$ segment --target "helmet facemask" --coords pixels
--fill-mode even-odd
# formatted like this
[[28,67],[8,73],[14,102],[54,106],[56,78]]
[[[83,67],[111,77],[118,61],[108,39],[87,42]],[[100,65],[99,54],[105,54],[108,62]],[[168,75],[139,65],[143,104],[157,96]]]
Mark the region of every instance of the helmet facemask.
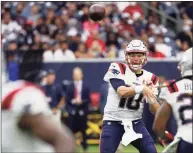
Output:
[[128,65],[132,70],[136,71],[142,69],[143,66],[147,63],[147,59],[148,51],[146,45],[140,40],[132,40],[127,46],[125,51],[125,55],[126,61]]
[[[146,53],[139,52],[135,52],[127,53],[128,52],[125,53],[126,61],[127,63],[130,68],[135,71],[142,69],[142,68],[147,62],[147,58]],[[136,59],[137,57],[137,61]]]

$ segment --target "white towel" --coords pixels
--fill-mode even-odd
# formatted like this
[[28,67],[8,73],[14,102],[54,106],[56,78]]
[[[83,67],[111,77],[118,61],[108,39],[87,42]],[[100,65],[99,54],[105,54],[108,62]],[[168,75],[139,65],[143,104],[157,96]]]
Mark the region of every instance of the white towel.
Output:
[[172,153],[176,153],[178,145],[179,141],[180,143],[180,138],[176,138],[161,152],[164,153],[169,153],[167,152]]
[[124,127],[125,132],[122,137],[122,144],[126,146],[132,142],[133,141],[139,138],[142,138],[142,134],[136,133],[133,129],[132,121],[128,120],[122,120],[122,123]]

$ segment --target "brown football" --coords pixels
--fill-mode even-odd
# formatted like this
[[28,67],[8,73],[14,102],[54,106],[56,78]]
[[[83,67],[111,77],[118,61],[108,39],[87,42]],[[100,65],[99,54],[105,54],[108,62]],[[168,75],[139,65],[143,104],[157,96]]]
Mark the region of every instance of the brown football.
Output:
[[104,6],[103,6],[99,4],[94,4],[90,6],[89,11],[89,16],[91,20],[96,21],[101,21],[105,16],[105,10]]

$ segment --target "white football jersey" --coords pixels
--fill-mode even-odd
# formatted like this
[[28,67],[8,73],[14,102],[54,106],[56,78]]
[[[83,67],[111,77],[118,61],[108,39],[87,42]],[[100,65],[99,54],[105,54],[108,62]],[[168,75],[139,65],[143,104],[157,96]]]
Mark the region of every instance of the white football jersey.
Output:
[[192,100],[193,96],[192,95],[192,80],[186,79],[182,79],[184,80],[179,81],[171,86],[167,88],[165,88],[165,92],[167,89],[167,95],[166,93],[164,97],[163,94],[161,98],[166,100],[168,104],[172,107],[172,110],[178,126],[176,137],[180,137],[184,140],[190,143],[192,143],[192,120],[193,122],[192,113],[193,105]]
[[[151,80],[157,87],[158,83],[158,77],[153,74],[152,73],[145,70],[143,70],[143,74],[141,76],[137,77],[135,73],[131,71],[129,67],[126,64],[122,63],[111,63],[107,73],[106,73],[104,77],[104,81],[109,82],[109,89],[108,93],[107,100],[104,111],[104,116],[103,120],[109,120],[120,121],[124,119],[136,120],[142,118],[142,114],[144,106],[144,98],[142,94],[136,94],[135,96],[121,99],[110,83],[110,79],[117,78],[115,79],[120,79],[124,81],[126,85],[132,86],[135,85],[141,85],[144,81],[146,82]],[[158,91],[156,91],[157,95]]]
[[29,83],[25,81],[14,81],[16,82],[11,82],[3,85],[2,92],[2,102],[1,106],[2,112],[2,151],[5,152],[54,152],[54,148],[50,145],[46,143],[28,131],[24,131],[19,128],[18,125],[21,116],[25,113],[29,113],[33,115],[40,113],[44,114],[45,115],[52,115],[52,114],[43,92],[37,87],[33,84]]

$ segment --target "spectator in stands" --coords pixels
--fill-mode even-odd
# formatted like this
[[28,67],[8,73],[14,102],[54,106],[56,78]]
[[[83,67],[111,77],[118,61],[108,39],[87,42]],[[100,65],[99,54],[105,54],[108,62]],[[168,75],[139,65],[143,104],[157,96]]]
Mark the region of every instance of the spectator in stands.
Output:
[[15,21],[11,19],[10,12],[6,12],[3,14],[2,21],[2,28],[1,26],[2,30],[1,28],[2,35],[4,39],[3,40],[4,43],[9,41],[16,40],[18,38],[18,34],[22,31],[22,27]]
[[27,18],[32,21],[34,28],[36,25],[36,21],[37,23],[38,18],[40,18],[40,14],[39,13],[40,9],[39,5],[33,5],[31,9],[31,12],[29,17]]
[[[106,15],[102,22],[94,22],[88,18],[88,9],[91,3],[60,2],[2,2],[2,46],[6,49],[8,41],[17,41],[19,49],[26,51],[32,49],[37,50],[43,48],[45,44],[53,41],[57,44],[59,42],[68,40],[69,50],[76,51],[79,43],[85,43],[89,50],[95,40],[100,45],[101,55],[93,56],[93,58],[104,57],[108,58],[105,54],[106,50],[111,44],[115,44],[119,51],[121,48],[121,43],[125,41],[129,41],[133,38],[140,37],[148,40],[144,41],[148,44],[155,43],[158,35],[162,34],[166,49],[167,47],[171,48],[171,54],[163,55],[163,58],[167,57],[176,56],[176,52],[180,50],[181,46],[184,41],[188,42],[189,46],[192,46],[192,12],[193,8],[190,2],[147,2],[147,3],[151,8],[164,11],[171,17],[173,17],[178,20],[181,18],[183,24],[179,24],[176,29],[174,23],[169,19],[153,10],[142,7],[143,3],[133,2],[123,2],[109,3],[103,2],[106,9]],[[177,14],[177,18],[175,18],[175,11],[179,10],[179,14]],[[179,31],[182,25],[182,31]],[[169,20],[165,24],[165,20]],[[168,24],[170,20],[172,24]],[[143,37],[147,34],[147,38]]]
[[133,19],[133,17],[135,13],[140,13],[138,14],[143,15],[143,10],[140,5],[139,3],[135,2],[129,2],[129,5],[122,11],[126,13],[128,13]]
[[187,41],[190,47],[191,46],[192,46],[193,37],[192,36],[192,27],[187,25],[185,25],[184,24],[183,29],[182,31],[178,33],[176,40],[176,43],[179,48],[180,48],[181,45],[183,41]]
[[43,44],[42,44],[40,35],[38,34],[37,33],[34,37],[34,41],[31,48],[33,50],[37,50],[42,49]]
[[31,48],[34,43],[35,39],[34,41],[35,37],[35,33],[33,29],[33,24],[31,20],[26,20],[26,21],[23,26],[24,31],[22,31],[24,32],[20,34],[18,38],[18,44],[21,50],[28,50],[33,49]]
[[121,17],[121,21],[119,25],[118,26],[118,31],[120,36],[127,40],[129,40],[130,37],[129,36],[135,37],[137,35],[133,26],[132,27],[133,22],[129,14],[130,13],[123,12],[125,13],[122,13]]
[[17,51],[18,47],[17,43],[15,42],[17,41],[11,41],[8,45],[8,49],[6,50],[11,51]]
[[112,44],[111,44],[108,49],[107,52],[107,58],[111,59],[115,59],[117,56],[117,49],[116,45]]
[[105,57],[105,55],[102,51],[102,48],[98,41],[93,41],[92,44],[88,50],[89,55],[90,54],[92,58],[100,58]]
[[158,34],[157,36],[156,34],[155,46],[155,50],[161,54],[163,58],[164,57],[171,57],[172,53],[171,50],[172,52],[172,48],[169,46],[164,42],[164,38],[163,34]]
[[76,52],[75,53],[76,58],[91,58],[91,55],[89,55],[88,51],[85,44],[84,43],[80,43]]
[[54,44],[50,43],[49,42],[47,48],[43,53],[43,61],[50,62],[51,62],[55,61],[54,52],[55,48],[54,50]]
[[77,29],[73,27],[73,28],[70,29],[67,34],[68,39],[69,49],[73,51],[74,52],[77,50],[78,46],[81,42],[81,38],[79,33],[78,35],[78,30]]
[[125,40],[123,43],[122,41],[121,48],[118,52],[118,57],[123,59],[124,61],[125,59],[125,50],[128,44],[127,40],[126,42]]
[[18,24],[22,26],[23,27],[26,22],[27,19],[22,15],[22,12],[25,4],[22,2],[18,2],[18,4],[17,4],[15,13],[13,15],[14,20],[16,20]]
[[82,133],[83,139],[81,143],[85,152],[87,149],[87,140],[86,136],[87,122],[87,118],[90,101],[90,90],[89,88],[83,80],[83,73],[81,68],[77,67],[73,69],[73,81],[71,84],[67,86],[66,91],[66,97],[65,95],[66,101],[66,109],[69,115],[69,116],[67,119],[67,124],[71,130],[75,133],[80,131]]
[[100,37],[100,33],[96,30],[92,30],[91,36],[87,39],[86,44],[89,50],[93,44],[94,43],[98,43],[96,44],[100,46],[100,50],[101,52],[105,52],[106,51],[106,47],[105,43]]
[[51,69],[50,68],[47,72],[46,79],[46,85],[45,82],[43,86],[42,87],[44,88],[47,98],[48,96],[49,102],[50,108],[51,108],[53,113],[55,117],[58,122],[61,122],[61,110],[64,105],[64,97],[62,87],[60,84],[56,84],[55,79],[56,81],[56,76],[55,72]]
[[163,54],[160,52],[159,52],[156,50],[154,45],[152,44],[148,44],[149,52],[148,56],[152,58],[164,58],[165,57],[164,54]]
[[135,12],[133,15],[133,19],[134,21],[133,25],[135,29],[135,31],[139,37],[141,34],[143,29],[144,30],[145,29],[147,25],[145,24],[147,24],[147,20],[145,20],[144,16],[142,16],[139,12]]
[[89,37],[91,33],[92,35],[92,31],[98,31],[99,29],[99,23],[95,22],[90,19],[86,20],[84,23],[83,21],[83,26],[82,24],[84,32],[88,33],[88,35]]
[[118,34],[113,32],[109,32],[107,33],[106,44],[107,48],[108,47],[113,44],[113,46],[114,44],[117,49],[121,48],[120,47],[120,45],[118,41]]
[[60,44],[60,48],[54,51],[54,60],[57,61],[62,61],[75,60],[75,56],[73,52],[70,50],[69,50],[68,46],[68,42],[66,41],[61,41]]
[[179,52],[178,52],[176,57],[179,59],[182,57],[183,52],[184,52],[191,47],[188,42],[189,41],[183,41],[181,44],[181,46]]

